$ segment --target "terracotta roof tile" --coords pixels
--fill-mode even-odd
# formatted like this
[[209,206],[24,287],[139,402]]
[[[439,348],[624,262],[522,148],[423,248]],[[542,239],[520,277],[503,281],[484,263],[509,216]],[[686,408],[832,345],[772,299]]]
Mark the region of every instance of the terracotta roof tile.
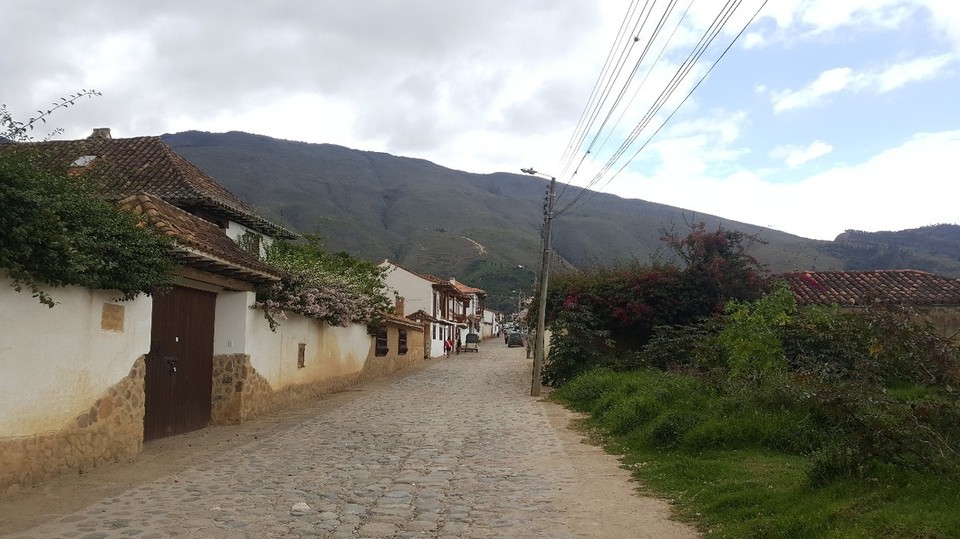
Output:
[[385,313],[380,313],[381,318],[386,322],[394,323],[394,324],[414,329],[418,329],[422,331],[423,328],[421,324],[407,318],[384,312]]
[[848,271],[794,272],[782,274],[801,305],[822,304],[837,304],[843,306],[864,306],[876,301],[919,306],[946,305],[960,305],[960,279],[949,278],[918,270],[874,270],[870,271]]
[[180,254],[186,265],[251,282],[263,282],[279,280],[279,275],[273,268],[244,251],[217,226],[178,208],[150,194],[140,193],[128,197],[121,201],[120,206],[124,209],[143,216],[148,224],[157,228],[165,235],[173,238]]
[[464,294],[469,294],[486,295],[485,290],[469,286],[462,283],[458,281],[453,283],[460,292]]
[[177,206],[196,206],[218,211],[236,221],[262,233],[279,238],[296,237],[290,231],[262,217],[255,210],[175,151],[159,137],[137,137],[123,139],[101,138],[67,141],[52,141],[3,145],[0,151],[15,151],[19,148],[42,150],[50,165],[66,167],[69,174],[103,182],[104,195],[118,200],[142,192],[148,192]]
[[436,323],[440,322],[440,320],[434,317],[422,309],[421,309],[411,314],[406,316],[408,319],[421,322],[425,321],[429,322]]

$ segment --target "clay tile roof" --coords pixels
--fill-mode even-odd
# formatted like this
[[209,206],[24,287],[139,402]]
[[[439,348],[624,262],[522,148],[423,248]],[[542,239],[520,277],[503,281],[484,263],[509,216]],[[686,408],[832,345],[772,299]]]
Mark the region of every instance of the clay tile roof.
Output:
[[421,322],[428,321],[426,322],[437,323],[441,321],[434,317],[422,309],[421,309],[411,314],[406,316],[408,319]]
[[878,301],[885,303],[907,304],[917,306],[960,305],[960,279],[949,278],[918,270],[873,270],[869,271],[850,271],[794,272],[781,274],[801,305],[822,304],[837,304],[841,306],[862,306]]
[[254,283],[266,282],[279,280],[279,275],[273,268],[244,251],[217,226],[167,203],[155,196],[145,193],[140,193],[121,200],[120,207],[143,217],[147,223],[173,239],[178,253],[185,264],[192,267]]
[[259,232],[278,238],[294,238],[295,234],[259,215],[255,210],[175,151],[159,137],[148,136],[122,139],[96,138],[68,141],[52,141],[3,145],[4,149],[26,148],[41,149],[49,165],[66,167],[69,175],[86,177],[103,182],[104,195],[118,200],[142,192],[150,193],[180,207],[191,206],[203,207],[220,213]]
[[486,295],[485,290],[469,286],[458,281],[453,283],[460,292],[464,294],[469,294]]
[[447,281],[431,274],[412,272],[425,279],[429,281],[434,284],[452,284]]
[[413,329],[424,330],[421,324],[407,318],[384,312],[379,314],[383,321],[406,327]]

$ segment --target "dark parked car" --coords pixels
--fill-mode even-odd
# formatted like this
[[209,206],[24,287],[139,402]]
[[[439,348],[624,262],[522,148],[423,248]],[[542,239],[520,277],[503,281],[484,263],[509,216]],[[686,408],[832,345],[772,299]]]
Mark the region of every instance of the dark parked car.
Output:
[[519,346],[524,346],[524,337],[522,333],[518,332],[513,332],[508,334],[506,339],[506,343],[508,347]]

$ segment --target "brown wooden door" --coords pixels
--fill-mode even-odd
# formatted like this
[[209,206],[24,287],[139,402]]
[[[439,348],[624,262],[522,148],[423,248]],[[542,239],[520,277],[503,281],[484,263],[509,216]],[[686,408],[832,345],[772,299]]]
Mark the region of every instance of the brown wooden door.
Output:
[[175,286],[169,293],[153,298],[151,337],[151,349],[146,361],[145,393],[144,440],[157,439],[203,428],[208,425],[211,415],[212,367],[216,293]]

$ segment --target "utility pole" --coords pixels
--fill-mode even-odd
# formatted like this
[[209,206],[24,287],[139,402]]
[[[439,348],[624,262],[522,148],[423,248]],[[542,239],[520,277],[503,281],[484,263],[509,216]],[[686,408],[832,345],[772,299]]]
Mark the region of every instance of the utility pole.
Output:
[[[544,356],[544,343],[546,299],[549,273],[549,265],[551,245],[551,227],[553,215],[554,198],[556,179],[550,175],[550,182],[547,192],[544,208],[544,237],[541,267],[539,293],[539,303],[533,369],[531,385],[531,396],[539,396],[541,392],[541,374]],[[530,175],[543,175],[532,168],[520,170]]]

